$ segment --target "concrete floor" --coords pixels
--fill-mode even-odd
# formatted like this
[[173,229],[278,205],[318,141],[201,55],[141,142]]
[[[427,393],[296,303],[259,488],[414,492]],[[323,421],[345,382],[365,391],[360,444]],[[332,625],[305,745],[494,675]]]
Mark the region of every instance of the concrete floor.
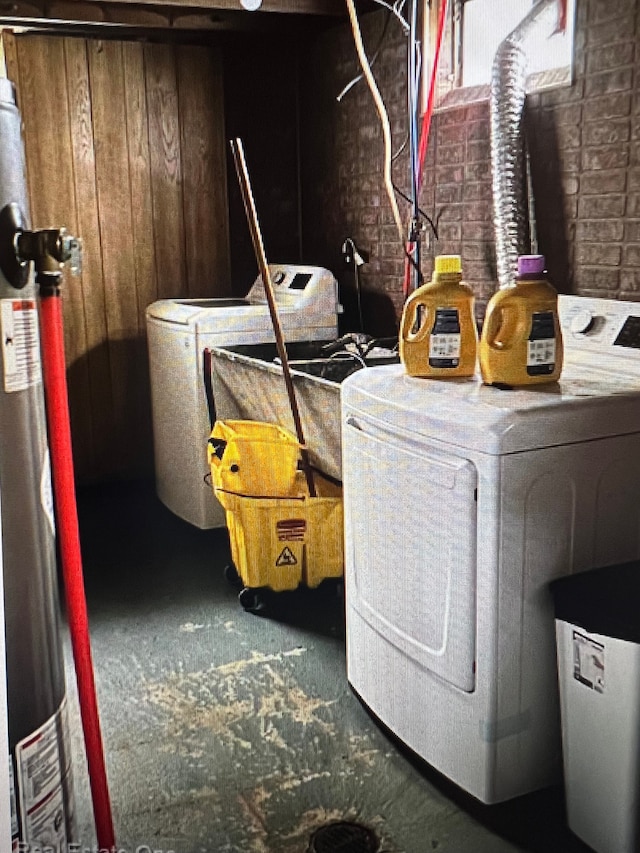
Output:
[[[581,853],[588,850],[565,827],[561,789],[550,789],[501,806],[483,807],[399,747],[374,721],[348,687],[345,672],[343,601],[334,593],[304,592],[279,596],[268,616],[245,614],[221,572],[229,557],[225,531],[199,531],[171,515],[155,497],[152,487],[127,485],[84,490],[79,493],[79,513],[97,685],[118,847],[125,853],[305,853],[311,832],[324,821],[355,819],[375,829],[381,841],[380,853],[510,853],[514,851]],[[95,842],[72,666],[67,668],[73,734],[79,840],[89,851]]]

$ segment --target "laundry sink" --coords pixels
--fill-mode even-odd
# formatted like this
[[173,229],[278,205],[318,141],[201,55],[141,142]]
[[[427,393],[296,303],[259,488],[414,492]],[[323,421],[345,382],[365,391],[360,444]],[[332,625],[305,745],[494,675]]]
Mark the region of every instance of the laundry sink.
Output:
[[181,304],[187,305],[193,307],[212,309],[217,309],[233,307],[247,307],[252,305],[246,298],[226,298],[187,299],[180,300]]
[[[398,363],[399,357],[396,351],[379,347],[374,348],[363,356],[351,351],[341,350],[329,356],[324,356],[321,351],[327,346],[327,341],[306,341],[286,344],[289,365],[291,370],[339,384],[349,375],[359,369],[385,364]],[[275,344],[224,346],[224,350],[248,357],[257,361],[280,365],[280,361]]]
[[321,378],[333,382],[340,383],[349,375],[360,369],[377,365],[397,363],[400,359],[396,353],[390,352],[388,356],[359,356],[354,353],[342,352],[331,357],[325,358],[317,358],[306,360],[291,360],[289,363],[292,370]]
[[[395,351],[377,346],[363,356],[351,354],[341,350],[328,356],[321,351],[335,342],[313,341],[286,344],[297,406],[303,426],[305,442],[313,466],[328,477],[338,480],[342,479],[341,452],[340,383],[350,374],[364,367],[399,361]],[[289,396],[275,344],[262,344],[211,348],[211,375],[216,414],[219,419],[242,419],[276,423],[293,432],[296,428],[293,421]]]

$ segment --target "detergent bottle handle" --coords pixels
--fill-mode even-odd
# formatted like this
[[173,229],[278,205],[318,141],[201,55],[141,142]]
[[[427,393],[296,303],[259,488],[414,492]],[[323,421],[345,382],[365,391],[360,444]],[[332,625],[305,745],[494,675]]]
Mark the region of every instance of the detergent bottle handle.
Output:
[[[430,327],[429,318],[430,313],[428,304],[419,294],[415,293],[410,297],[405,306],[402,318],[401,336],[405,340],[413,342],[423,340],[427,335]],[[420,322],[419,326],[414,332],[412,330],[415,324],[421,308],[423,313],[419,318]]]
[[517,311],[505,300],[500,305],[490,306],[485,317],[483,331],[483,336],[487,344],[492,348],[500,351],[509,349],[514,341],[518,322]]

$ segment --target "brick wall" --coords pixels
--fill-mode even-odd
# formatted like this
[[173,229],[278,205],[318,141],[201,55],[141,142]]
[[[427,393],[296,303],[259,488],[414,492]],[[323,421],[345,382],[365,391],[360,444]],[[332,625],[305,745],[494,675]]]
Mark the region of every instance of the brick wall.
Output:
[[[577,0],[575,47],[575,83],[571,86],[528,97],[524,127],[530,151],[539,250],[547,256],[550,277],[560,291],[640,301],[640,53],[636,43],[640,16],[634,0]],[[342,268],[340,245],[349,235],[371,255],[361,274],[366,330],[375,335],[394,332],[402,307],[403,256],[382,182],[382,141],[379,122],[367,85],[362,81],[337,104],[336,95],[359,70],[348,24],[317,37],[307,64],[303,118],[303,211],[305,254],[337,271],[348,313],[344,327],[355,328],[353,273]],[[489,110],[487,101],[436,113],[432,124],[421,203],[424,212],[439,219],[439,241],[425,241],[423,272],[429,277],[434,253],[461,253],[465,276],[477,294],[479,315],[496,284],[491,193]],[[400,145],[406,133],[406,38],[392,21],[374,71],[391,118],[395,144]],[[376,12],[363,16],[363,35],[369,51],[376,45],[386,12]],[[406,192],[408,183],[408,159],[402,154],[394,163],[394,180]]]

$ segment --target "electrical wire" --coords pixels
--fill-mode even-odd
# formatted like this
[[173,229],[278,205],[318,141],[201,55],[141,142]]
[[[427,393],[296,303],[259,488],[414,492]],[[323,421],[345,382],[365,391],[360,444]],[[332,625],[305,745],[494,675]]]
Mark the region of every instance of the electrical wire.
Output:
[[396,153],[392,155],[392,163],[402,154],[406,147],[408,143],[409,139],[409,134],[407,133],[401,145],[396,152]]
[[441,0],[437,24],[436,42],[433,61],[426,109],[423,118],[421,129],[418,160],[419,166],[418,187],[422,185],[423,168],[428,142],[429,134],[435,99],[435,94],[437,75],[442,44],[443,43],[445,22],[447,14],[447,0]]
[[386,2],[386,0],[374,0],[375,3],[385,8],[395,16],[400,22],[405,33],[409,32],[409,25],[408,23],[399,10],[403,4],[400,4],[400,7],[396,4],[392,5]]
[[[369,61],[370,67],[373,67],[378,58],[385,38],[393,10],[387,6],[388,10],[388,14],[386,15],[381,34],[379,38],[378,43]],[[348,83],[338,95],[336,99],[339,103],[349,91],[359,82],[364,78],[364,74],[360,73]]]
[[402,14],[404,6],[405,6],[406,0],[397,0],[394,4],[394,8],[398,14]]
[[356,353],[348,351],[341,351],[333,354],[327,359],[327,363],[322,368],[320,374],[320,378],[327,378],[327,374],[331,365],[337,361],[352,361],[360,364],[360,368],[355,369],[365,368],[367,367],[366,360]]
[[356,247],[354,240],[349,236],[344,242],[342,248],[343,253],[346,251],[348,244],[351,248],[351,256],[353,261],[354,271],[354,282],[356,293],[358,313],[359,318],[360,332],[364,333],[364,326],[362,305],[361,292],[361,286],[359,272],[359,268],[364,262]]
[[416,272],[417,286],[421,286],[424,282],[424,277],[421,268],[416,259],[410,250],[411,244],[409,244],[404,248],[405,260],[408,270],[412,269]]
[[353,0],[346,0],[350,20],[356,49],[363,71],[371,92],[381,121],[384,144],[384,184],[391,207],[393,216],[400,239],[403,244],[405,240],[404,229],[393,186],[391,172],[392,139],[389,118],[366,55],[356,11]]
[[418,109],[417,94],[419,86],[419,70],[417,42],[415,36],[417,25],[417,12],[418,4],[417,0],[411,0],[411,24],[408,51],[408,80],[407,91],[409,126],[409,147],[411,186],[412,218],[416,219],[418,196]]
[[[434,222],[433,220],[422,208],[418,207],[417,210],[420,215],[427,221],[432,230],[434,236],[437,241],[439,239],[438,228],[439,219],[442,213],[442,209],[438,214]],[[394,191],[410,204],[412,199],[405,193],[394,183]]]
[[416,38],[418,19],[418,0],[411,0],[410,9],[411,23],[408,50],[407,91],[409,126],[409,153],[411,186],[410,191],[411,222],[405,252],[412,260],[406,271],[409,276],[413,275],[415,286],[420,281],[421,255],[419,206],[418,123],[418,96],[421,70],[419,50],[419,42]]
[[364,332],[364,325],[362,305],[361,294],[361,288],[359,270],[359,266],[354,263],[354,275],[357,299],[357,304],[360,328],[360,332]]
[[[434,104],[436,81],[439,64],[440,53],[444,35],[444,28],[447,11],[447,0],[440,0],[440,5],[438,17],[436,43],[431,71],[427,107],[422,121],[417,160],[417,190],[419,195],[422,184],[424,163],[425,159]],[[414,245],[410,240],[408,246],[404,248],[408,260],[405,264],[405,274],[403,284],[403,292],[406,298],[409,294],[410,288],[411,266],[415,267],[412,254]]]

